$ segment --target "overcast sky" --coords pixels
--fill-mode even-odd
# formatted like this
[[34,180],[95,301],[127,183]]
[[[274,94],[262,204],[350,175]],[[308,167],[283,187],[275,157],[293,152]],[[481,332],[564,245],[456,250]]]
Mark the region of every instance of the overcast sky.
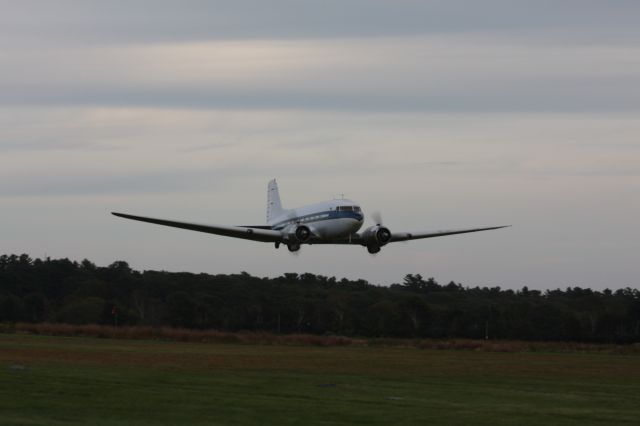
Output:
[[[364,279],[381,285],[400,281],[408,272],[473,286],[552,288],[578,285],[599,288],[639,287],[640,267],[640,1],[412,1],[408,0],[144,1],[0,1],[0,252],[92,260],[103,266],[121,258],[135,268],[217,273],[247,272],[264,277],[295,271]],[[218,224],[264,224],[267,181],[277,177],[285,207],[294,207],[344,194],[370,213],[379,209],[392,232],[513,224],[506,230],[393,244],[374,257],[361,247],[305,246],[297,257],[272,246],[128,221],[110,216],[111,211]]]

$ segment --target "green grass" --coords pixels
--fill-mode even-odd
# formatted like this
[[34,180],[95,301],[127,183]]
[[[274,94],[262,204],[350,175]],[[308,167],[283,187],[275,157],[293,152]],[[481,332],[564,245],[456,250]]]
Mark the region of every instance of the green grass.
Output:
[[640,417],[640,355],[566,353],[502,353],[374,347],[320,347],[213,344],[0,334],[0,425],[51,425],[74,424],[110,425],[245,424],[329,424],[534,425],[637,424]]

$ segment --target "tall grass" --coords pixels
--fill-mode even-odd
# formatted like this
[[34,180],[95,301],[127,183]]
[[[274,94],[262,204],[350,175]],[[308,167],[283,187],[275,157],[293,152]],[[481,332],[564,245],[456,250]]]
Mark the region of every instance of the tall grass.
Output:
[[264,332],[228,332],[216,330],[198,330],[182,328],[138,326],[117,327],[101,325],[77,325],[53,323],[17,323],[13,324],[0,324],[0,333],[23,333],[56,336],[72,336],[140,340],[163,340],[188,342],[215,343],[333,347],[338,346],[401,347],[436,350],[456,350],[494,352],[592,352],[626,354],[640,354],[640,343],[628,345],[602,344],[571,342],[542,342],[507,340],[439,339],[404,339],[384,338],[362,339],[339,336],[327,336],[304,334],[293,334],[283,335]]

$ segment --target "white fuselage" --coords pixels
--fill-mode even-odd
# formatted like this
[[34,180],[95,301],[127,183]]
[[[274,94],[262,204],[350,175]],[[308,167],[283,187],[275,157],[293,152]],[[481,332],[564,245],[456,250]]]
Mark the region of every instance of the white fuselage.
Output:
[[269,224],[274,230],[281,230],[292,226],[303,225],[307,226],[313,234],[328,240],[348,237],[350,235],[354,234],[361,228],[364,221],[364,216],[362,211],[358,205],[352,201],[345,199],[337,199],[323,202],[294,209],[285,210],[283,213],[272,219]]

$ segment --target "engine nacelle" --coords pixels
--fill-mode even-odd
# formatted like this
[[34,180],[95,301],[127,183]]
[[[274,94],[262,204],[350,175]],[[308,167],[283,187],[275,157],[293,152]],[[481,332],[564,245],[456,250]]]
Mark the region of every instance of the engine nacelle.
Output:
[[366,246],[371,247],[381,247],[387,244],[391,239],[392,235],[389,229],[380,225],[376,225],[366,229],[362,234],[363,239]]
[[304,243],[309,240],[312,234],[310,229],[304,225],[293,225],[288,227],[286,231],[287,240],[292,241],[298,243]]

